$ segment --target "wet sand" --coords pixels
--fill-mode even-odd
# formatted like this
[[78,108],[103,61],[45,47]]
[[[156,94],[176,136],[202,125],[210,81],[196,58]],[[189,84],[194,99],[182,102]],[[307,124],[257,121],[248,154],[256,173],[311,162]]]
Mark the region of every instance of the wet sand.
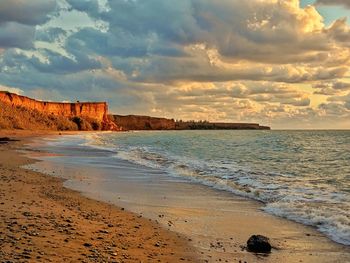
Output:
[[20,166],[32,164],[33,160],[25,157],[19,152],[29,141],[33,136],[37,136],[38,132],[10,132],[0,131],[0,137],[7,136],[20,139],[21,141],[0,144],[0,262],[198,262],[196,252],[188,243],[184,237],[174,232],[168,231],[155,222],[112,205],[84,197],[77,192],[63,187],[63,179],[24,169]]
[[[190,244],[199,251],[201,261],[206,262],[331,262],[350,262],[350,248],[336,243],[332,241],[312,228],[267,214],[261,210],[262,204],[248,199],[239,197],[227,192],[217,190],[181,179],[168,176],[161,171],[132,164],[126,161],[116,160],[113,166],[106,166],[98,156],[103,156],[102,152],[96,151],[91,153],[83,152],[78,149],[69,149],[69,156],[65,158],[65,149],[50,149],[53,152],[62,156],[41,156],[45,161],[37,163],[31,167],[55,176],[66,178],[64,186],[78,191],[91,198],[124,207],[128,210],[159,222],[163,227],[187,237]],[[253,234],[262,234],[270,237],[274,249],[270,255],[260,255],[247,252],[244,247],[247,239]],[[85,162],[94,165],[81,165]]]

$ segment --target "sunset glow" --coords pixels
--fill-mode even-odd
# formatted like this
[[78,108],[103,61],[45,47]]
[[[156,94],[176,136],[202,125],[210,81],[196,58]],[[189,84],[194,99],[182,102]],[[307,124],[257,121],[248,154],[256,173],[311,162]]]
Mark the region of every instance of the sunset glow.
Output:
[[350,129],[350,24],[350,5],[348,0],[224,0],[220,1],[204,0],[171,1],[167,0],[90,0],[14,0],[0,2],[0,90],[14,91],[43,100],[87,100],[108,101],[111,112],[119,114],[142,114],[188,120],[228,121],[233,122],[256,122],[280,129],[302,128],[307,129]]

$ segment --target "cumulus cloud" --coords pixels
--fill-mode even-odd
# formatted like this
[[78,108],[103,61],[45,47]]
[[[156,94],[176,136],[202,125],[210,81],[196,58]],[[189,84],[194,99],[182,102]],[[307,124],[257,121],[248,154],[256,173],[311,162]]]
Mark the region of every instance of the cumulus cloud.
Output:
[[[244,79],[289,82],[302,82],[320,79],[333,79],[342,77],[347,73],[350,55],[349,49],[343,49],[350,42],[346,41],[349,28],[341,19],[326,29],[322,18],[314,7],[300,8],[298,0],[278,1],[224,1],[218,2],[193,0],[183,1],[175,4],[171,1],[108,1],[108,8],[101,10],[99,1],[80,1],[70,0],[71,8],[88,13],[92,18],[105,21],[110,26],[106,32],[90,28],[86,28],[69,37],[71,41],[75,39],[84,43],[85,51],[109,57],[115,67],[129,72],[133,81],[160,82],[191,80],[196,81],[224,81]],[[134,64],[135,58],[140,58],[140,63]],[[134,16],[138,19],[129,19]]]
[[345,46],[350,47],[349,43],[350,41],[350,28],[347,23],[347,19],[345,18],[341,18],[343,19],[339,19],[333,22],[330,27],[325,30],[325,31],[337,41],[344,43]]
[[[346,19],[339,19],[326,26],[314,5],[301,8],[298,0],[224,0],[220,1],[204,0],[187,0],[183,1],[161,0],[134,1],[116,0],[61,0],[58,5],[54,0],[18,0],[0,2],[0,84],[21,89],[27,93],[47,99],[51,97],[61,100],[80,99],[104,100],[109,97],[112,110],[121,113],[138,113],[187,119],[199,119],[266,122],[274,125],[291,123],[292,118],[306,126],[308,121],[331,117],[336,120],[333,113],[338,112],[343,119],[348,113],[348,100],[334,97],[343,97],[350,88],[345,79],[349,76],[350,56],[350,29]],[[332,100],[323,103],[315,102],[321,94]],[[319,0],[320,5],[331,1]],[[347,0],[336,2],[346,4]],[[75,24],[75,18],[81,21]]]

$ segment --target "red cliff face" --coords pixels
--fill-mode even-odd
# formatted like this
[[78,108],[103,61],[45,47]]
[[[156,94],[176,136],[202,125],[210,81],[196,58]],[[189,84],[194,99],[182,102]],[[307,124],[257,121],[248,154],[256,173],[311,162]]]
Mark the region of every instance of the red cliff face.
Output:
[[269,130],[270,128],[265,126],[261,126],[255,123],[230,123],[208,122],[195,122],[191,121],[187,122],[178,121],[176,122],[172,119],[161,118],[146,116],[130,115],[126,116],[116,115],[109,115],[110,119],[119,127],[123,130],[226,130]]
[[[8,92],[4,92],[0,91],[0,102],[13,107],[19,107],[30,110],[33,110],[48,116],[57,116],[71,120],[75,117],[78,117],[89,121],[98,122],[97,129],[108,130],[119,130],[115,123],[111,122],[108,117],[108,106],[106,102],[88,102],[66,103],[54,102],[40,101]],[[86,129],[81,127],[81,123],[84,121],[76,120],[74,121],[79,123],[79,129]]]
[[[39,101],[26,97],[7,92],[0,92],[0,103],[6,104],[8,108],[6,115],[2,114],[0,106],[0,114],[7,124],[2,126],[19,126],[19,128],[26,128],[25,122],[31,121],[25,119],[24,114],[18,113],[16,117],[21,125],[14,125],[12,113],[17,107],[44,114],[42,121],[38,120],[38,125],[50,122],[53,116],[58,116],[55,118],[60,118],[59,123],[66,122],[68,125],[53,124],[49,127],[56,127],[61,130],[68,126],[76,125],[79,130],[169,130],[215,129],[270,129],[266,127],[253,123],[220,123],[198,122],[176,122],[172,119],[160,118],[147,116],[127,115],[129,116],[113,115],[108,115],[108,106],[106,102],[90,102],[64,103]],[[28,113],[27,116],[33,116],[33,113]],[[44,122],[45,118],[49,120]],[[68,122],[75,122],[73,124]]]
[[147,116],[127,115],[129,116],[114,115],[110,115],[110,119],[119,127],[123,130],[174,130],[175,128],[175,121],[172,119],[160,118]]
[[85,117],[97,120],[102,122],[107,120],[107,114],[108,110],[107,103],[103,102],[92,103],[88,102],[80,103],[81,102],[73,103],[67,103],[49,102],[39,101],[26,97],[7,92],[0,92],[0,100],[4,103],[9,104],[13,106],[18,106],[38,111],[47,114],[52,114],[57,116],[72,117]]

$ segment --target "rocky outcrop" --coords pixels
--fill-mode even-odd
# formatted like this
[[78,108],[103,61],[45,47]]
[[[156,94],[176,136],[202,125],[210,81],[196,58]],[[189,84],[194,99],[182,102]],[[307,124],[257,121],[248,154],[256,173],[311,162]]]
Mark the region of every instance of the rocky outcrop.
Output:
[[147,116],[129,115],[125,116],[119,115],[110,115],[110,120],[111,120],[122,130],[173,130],[176,128],[175,125],[175,121],[172,119],[160,118]]
[[81,127],[89,127],[86,123],[87,121],[91,121],[95,123],[95,127],[91,129],[114,130],[118,129],[115,123],[111,122],[108,117],[108,106],[106,102],[82,102],[70,103],[56,102],[40,101],[8,92],[0,92],[0,102],[1,102],[12,107],[20,107],[29,110],[36,111],[42,114],[64,117],[69,119],[75,122],[78,126],[81,125]]

